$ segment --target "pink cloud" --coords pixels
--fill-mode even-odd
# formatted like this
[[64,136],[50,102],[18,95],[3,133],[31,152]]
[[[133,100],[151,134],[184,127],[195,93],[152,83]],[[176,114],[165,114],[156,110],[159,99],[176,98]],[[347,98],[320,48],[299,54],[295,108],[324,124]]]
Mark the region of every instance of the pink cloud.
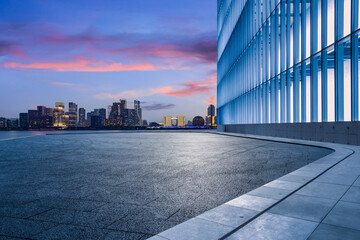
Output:
[[4,63],[2,67],[10,69],[31,70],[41,70],[45,71],[66,72],[74,71],[83,72],[104,72],[127,71],[152,71],[166,69],[171,69],[175,67],[171,66],[163,67],[156,66],[150,63],[127,64],[117,63],[112,63],[108,64],[103,61],[98,61],[88,58],[78,56],[75,60],[64,62],[43,63],[39,62],[31,63],[24,63],[9,61]]
[[209,104],[207,105],[213,104],[211,105],[216,105],[216,97],[214,96],[210,96],[212,97],[207,97],[204,101],[204,103]]
[[73,84],[72,83],[62,82],[51,82],[50,84],[54,86],[72,86]]
[[95,98],[102,99],[114,99],[114,100],[122,98],[133,98],[149,96],[157,94],[161,95],[177,97],[178,98],[182,98],[197,95],[205,95],[212,94],[216,89],[216,74],[211,74],[207,79],[200,81],[190,81],[180,84],[176,87],[170,86],[165,86],[156,88],[144,89],[125,91],[116,94],[106,93],[100,93],[96,95],[95,94]]

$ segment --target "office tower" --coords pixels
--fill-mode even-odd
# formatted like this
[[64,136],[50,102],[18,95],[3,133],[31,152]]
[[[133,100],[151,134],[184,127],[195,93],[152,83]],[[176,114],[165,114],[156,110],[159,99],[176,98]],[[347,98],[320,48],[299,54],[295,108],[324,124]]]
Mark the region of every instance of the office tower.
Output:
[[192,122],[193,121],[189,120],[188,119],[187,126],[192,126]]
[[206,125],[209,126],[216,126],[215,119],[216,119],[215,112],[215,106],[211,104],[211,105],[208,106],[206,120],[205,118],[206,122]]
[[86,125],[86,110],[83,108],[79,108],[79,120],[78,125],[81,127],[85,127]]
[[76,127],[77,125],[77,105],[75,103],[71,102],[69,102],[69,125],[67,126],[72,127]]
[[39,111],[37,110],[28,110],[28,122],[29,128],[38,128],[40,127],[39,118]]
[[29,127],[28,120],[28,113],[20,113],[19,116],[19,122],[20,128],[25,129],[27,129]]
[[195,126],[204,126],[204,118],[200,116],[197,116],[193,118],[192,125]]
[[66,126],[64,121],[64,117],[65,107],[64,103],[60,102],[58,102],[55,104],[54,111],[54,127],[64,127]]
[[106,116],[106,110],[105,108],[101,108],[100,110],[99,108],[99,115],[101,123],[101,126],[105,126]]
[[2,129],[6,127],[6,119],[1,117],[0,120],[0,129]]
[[[283,0],[275,1],[232,1],[236,4],[218,4],[218,54],[217,58],[218,80],[217,88],[218,96],[218,124],[228,130],[235,129],[235,124],[262,124],[261,129],[270,130],[268,134],[280,136],[273,126],[264,124],[279,123],[297,123],[290,126],[287,131],[292,131],[300,138],[304,128],[313,124],[313,128],[318,125],[326,135],[326,122],[335,122],[334,127],[340,126],[338,122],[352,122],[359,121],[359,58],[359,12],[358,1],[347,0],[343,1],[334,0],[322,1],[318,0],[304,1],[300,0],[290,1]],[[308,134],[310,139],[315,139],[315,130]],[[325,135],[323,141],[329,141]],[[242,129],[249,130],[244,125]],[[289,132],[285,135],[294,135]]]
[[172,117],[170,116],[165,116],[164,115],[163,120],[164,127],[171,127],[172,125]]
[[185,127],[185,123],[186,119],[185,121],[185,116],[177,116],[177,126],[180,127]]
[[120,102],[114,102],[111,108],[111,111],[109,115],[109,125],[112,126],[121,126],[123,121],[122,122],[121,113],[123,113]]
[[136,100],[134,100],[134,106],[135,114],[134,125],[137,126],[141,126],[142,124],[142,110],[140,106],[140,101]]
[[103,126],[102,117],[101,117],[98,115],[94,115],[90,117],[91,125],[92,128],[98,128]]

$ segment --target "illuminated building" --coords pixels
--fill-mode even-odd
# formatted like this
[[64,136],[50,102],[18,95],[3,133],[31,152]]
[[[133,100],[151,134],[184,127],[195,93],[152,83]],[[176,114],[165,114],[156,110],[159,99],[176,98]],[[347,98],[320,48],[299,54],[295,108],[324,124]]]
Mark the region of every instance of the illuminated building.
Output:
[[68,126],[71,127],[76,127],[77,125],[77,105],[75,103],[71,102],[69,102],[69,114],[68,112],[69,118],[69,122]]
[[215,106],[211,104],[211,105],[208,106],[206,120],[206,125],[209,126],[216,126],[216,119]]
[[29,128],[39,128],[39,114],[38,110],[28,110],[28,118]]
[[185,121],[185,116],[177,116],[177,126],[180,127],[185,127],[185,125],[186,119]]
[[134,103],[134,109],[128,109],[126,100],[120,100],[120,102],[117,102],[113,103],[109,117],[108,124],[111,126],[141,126],[142,120],[142,110],[140,107],[140,101],[135,100]]
[[[247,0],[234,0],[230,1],[218,0],[218,54],[217,58],[218,70],[217,97],[218,105],[218,121],[224,131],[232,131],[236,129],[243,132],[254,133],[260,129],[270,135],[287,136],[291,128],[293,138],[315,139],[315,131],[309,130],[309,134],[305,136],[304,129],[320,129],[317,135],[322,135],[320,141],[337,141],[337,138],[330,139],[326,129],[332,124],[335,129],[339,126],[338,122],[354,122],[348,127],[359,126],[354,123],[359,120],[359,25],[359,0],[353,0]],[[288,129],[272,124],[288,124]]]
[[28,113],[20,113],[19,116],[19,122],[20,128],[25,129],[27,129],[29,127],[28,120]]
[[164,116],[163,119],[163,126],[166,127],[171,127],[172,125],[172,117],[170,116]]
[[204,126],[205,122],[203,117],[199,116],[197,116],[193,118],[192,125],[195,126]]
[[54,127],[59,127],[64,128],[66,126],[64,120],[64,116],[65,107],[64,103],[58,102],[55,104],[54,113],[54,124],[53,122]]
[[4,118],[0,118],[0,129],[7,127],[6,126],[6,119]]

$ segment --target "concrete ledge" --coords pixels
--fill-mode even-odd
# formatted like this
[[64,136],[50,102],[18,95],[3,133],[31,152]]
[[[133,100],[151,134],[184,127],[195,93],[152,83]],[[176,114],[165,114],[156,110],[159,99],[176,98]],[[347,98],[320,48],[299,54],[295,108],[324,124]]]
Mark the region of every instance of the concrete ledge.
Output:
[[[264,185],[198,216],[156,235],[149,239],[154,240],[194,239],[198,240],[225,239],[306,239],[310,236],[324,236],[330,232],[338,235],[340,231],[344,231],[351,236],[360,237],[360,230],[352,225],[360,223],[360,187],[356,186],[360,184],[360,147],[329,143],[315,142],[301,140],[231,133],[219,133],[213,133],[236,137],[242,137],[327,148],[335,151],[333,153]],[[347,225],[338,220],[339,211],[345,211],[350,208],[354,208],[355,218]],[[354,188],[351,194],[344,198],[351,187]],[[331,223],[338,228],[325,226],[325,223]],[[349,199],[359,202],[348,203]],[[356,195],[354,200],[350,197]],[[334,208],[337,212],[332,214]],[[359,187],[359,192],[355,192]],[[341,222],[336,224],[333,222]]]
[[360,145],[360,122],[320,122],[318,123],[290,123],[268,124],[236,124],[222,125],[218,126],[218,130],[222,132],[231,132],[245,134],[249,134],[271,136],[277,137],[299,139],[323,142],[326,142],[355,145]]

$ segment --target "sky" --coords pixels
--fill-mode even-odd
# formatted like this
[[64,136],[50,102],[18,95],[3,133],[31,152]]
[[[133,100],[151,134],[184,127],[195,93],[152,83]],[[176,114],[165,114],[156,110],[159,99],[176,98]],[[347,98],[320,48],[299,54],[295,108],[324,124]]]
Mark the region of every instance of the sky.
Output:
[[35,109],[37,105],[52,107],[58,102],[73,102],[89,111],[95,108],[105,108],[120,99],[127,99],[130,106],[134,99],[141,100],[144,120],[161,122],[164,115],[184,115],[188,121],[197,115],[205,116],[207,105],[216,103],[216,0],[183,0],[179,1],[161,0],[38,0],[0,0],[0,117],[18,117],[20,112],[25,112],[29,109]]

